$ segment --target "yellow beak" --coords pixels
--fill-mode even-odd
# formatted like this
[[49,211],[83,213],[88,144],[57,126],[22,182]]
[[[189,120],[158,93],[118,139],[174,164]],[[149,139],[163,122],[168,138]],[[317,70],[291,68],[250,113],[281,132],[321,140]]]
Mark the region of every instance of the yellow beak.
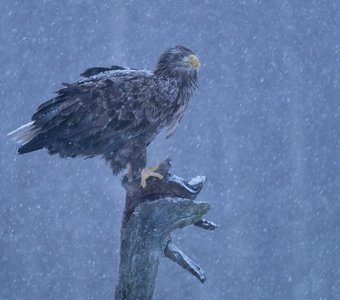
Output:
[[188,57],[188,63],[193,67],[197,69],[199,69],[201,65],[201,64],[198,57],[196,55],[190,54]]

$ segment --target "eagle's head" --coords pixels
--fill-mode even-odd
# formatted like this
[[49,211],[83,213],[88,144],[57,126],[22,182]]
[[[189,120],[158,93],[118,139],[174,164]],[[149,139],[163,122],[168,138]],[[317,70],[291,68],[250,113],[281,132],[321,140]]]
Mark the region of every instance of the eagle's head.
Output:
[[200,62],[198,58],[193,51],[185,47],[179,45],[174,47],[167,49],[161,56],[156,66],[155,70],[155,74],[161,76],[173,76],[185,78],[188,77],[194,77],[196,80],[197,72],[201,66]]

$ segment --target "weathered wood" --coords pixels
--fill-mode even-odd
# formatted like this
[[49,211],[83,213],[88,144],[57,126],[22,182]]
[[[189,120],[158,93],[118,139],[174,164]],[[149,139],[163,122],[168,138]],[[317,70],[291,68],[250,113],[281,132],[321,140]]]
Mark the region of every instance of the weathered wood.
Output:
[[213,222],[202,219],[203,220],[201,220],[194,224],[196,226],[206,230],[214,231],[217,227],[218,226],[214,223]]
[[[124,212],[121,234],[120,261],[118,278],[115,295],[115,300],[147,300],[152,298],[160,257],[167,256],[197,277],[202,283],[205,279],[204,273],[198,265],[194,263],[176,247],[170,243],[170,231],[192,224],[205,224],[206,221],[202,221],[202,216],[211,208],[208,203],[197,202],[193,201],[201,190],[205,181],[205,177],[197,177],[188,181],[169,173],[171,161],[167,160],[160,165],[158,172],[164,176],[163,180],[152,178],[148,179],[146,189],[141,188],[139,180],[129,181],[127,177],[123,178],[123,185],[126,190],[126,204]],[[197,226],[207,229],[203,226]]]
[[170,241],[164,251],[166,257],[170,258],[170,259],[178,264],[183,268],[188,271],[196,277],[201,281],[201,283],[205,282],[206,278],[205,272],[203,271],[201,267],[194,262],[188,257],[177,247],[172,243]]

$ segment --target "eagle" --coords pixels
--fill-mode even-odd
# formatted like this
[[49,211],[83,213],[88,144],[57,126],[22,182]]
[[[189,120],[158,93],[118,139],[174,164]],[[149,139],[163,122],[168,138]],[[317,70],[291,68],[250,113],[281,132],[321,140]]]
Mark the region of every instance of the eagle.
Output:
[[127,167],[129,178],[135,178],[141,175],[141,185],[145,188],[147,178],[151,176],[162,178],[157,172],[157,166],[153,168],[146,168],[147,160],[147,147],[164,128],[166,132],[166,138],[170,137],[175,131],[184,114],[193,93],[197,88],[197,73],[200,67],[200,61],[193,51],[183,46],[176,46],[163,51],[153,71],[135,69],[117,66],[113,66],[108,68],[98,67],[88,69],[80,75],[85,78],[70,84],[63,82],[63,88],[56,92],[56,97],[41,104],[33,115],[30,122],[16,129],[8,134],[13,140],[21,144],[18,150],[19,155],[45,148],[50,155],[58,154],[62,157],[80,157],[91,158],[97,156],[104,158],[109,164],[115,175]]

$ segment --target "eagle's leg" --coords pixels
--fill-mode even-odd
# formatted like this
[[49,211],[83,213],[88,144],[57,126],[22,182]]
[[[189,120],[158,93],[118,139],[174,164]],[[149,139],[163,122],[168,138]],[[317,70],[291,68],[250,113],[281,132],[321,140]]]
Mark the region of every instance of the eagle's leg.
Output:
[[129,181],[132,182],[134,177],[133,175],[133,171],[131,163],[127,163],[127,176]]
[[139,177],[141,178],[140,184],[142,188],[145,188],[147,184],[146,182],[148,178],[152,177],[156,177],[161,180],[164,179],[162,175],[156,172],[161,164],[148,168],[146,167],[147,161],[147,154],[146,150],[147,144],[145,144],[145,140],[141,138],[134,140],[130,148],[128,153],[129,155],[126,161],[127,171],[127,176],[130,182]]
[[147,184],[146,185],[146,180],[150,177],[155,177],[161,180],[163,179],[163,175],[160,174],[156,172],[158,169],[160,165],[159,163],[158,165],[148,168],[147,167],[142,169],[141,174],[141,181],[140,183],[143,188],[145,188]]

